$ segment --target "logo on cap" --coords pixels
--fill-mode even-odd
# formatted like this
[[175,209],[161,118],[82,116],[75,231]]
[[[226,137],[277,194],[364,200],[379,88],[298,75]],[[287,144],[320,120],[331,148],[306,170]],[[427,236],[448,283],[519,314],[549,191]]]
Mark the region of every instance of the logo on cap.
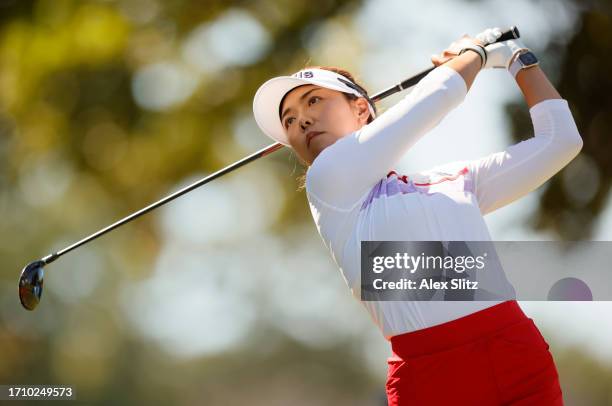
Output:
[[313,78],[314,76],[313,72],[311,71],[301,71],[299,72],[298,72],[293,75],[292,76],[296,78]]

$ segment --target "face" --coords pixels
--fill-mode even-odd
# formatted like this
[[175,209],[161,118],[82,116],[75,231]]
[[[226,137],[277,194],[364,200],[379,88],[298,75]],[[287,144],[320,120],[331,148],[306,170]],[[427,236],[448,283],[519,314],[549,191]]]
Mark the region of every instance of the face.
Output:
[[291,146],[302,161],[310,166],[320,152],[341,138],[357,130],[366,124],[370,113],[368,107],[368,103],[365,98],[359,98],[355,100],[349,100],[341,92],[313,85],[305,85],[296,88],[289,92],[285,98],[281,107],[282,114],[281,121]]

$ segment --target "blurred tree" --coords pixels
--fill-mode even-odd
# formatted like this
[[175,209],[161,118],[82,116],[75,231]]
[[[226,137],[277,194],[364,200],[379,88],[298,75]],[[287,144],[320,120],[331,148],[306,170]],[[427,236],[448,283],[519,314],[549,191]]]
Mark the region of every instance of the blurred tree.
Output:
[[581,405],[608,406],[612,405],[612,389],[610,385],[612,381],[612,368],[599,360],[592,357],[583,350],[576,347],[570,347],[559,351],[554,351],[556,361],[559,373],[560,382],[563,392],[564,400],[567,405]]
[[[114,240],[126,241],[115,253],[105,252],[104,282],[90,305],[68,306],[46,292],[44,308],[31,315],[18,308],[15,291],[16,273],[33,253],[47,254],[48,246],[62,235],[73,240],[157,199],[175,184],[196,173],[214,171],[244,156],[232,133],[234,118],[251,108],[253,94],[262,81],[306,62],[305,43],[320,22],[350,12],[361,3],[357,0],[293,1],[201,1],[109,0],[99,1],[47,0],[0,0],[0,211],[0,251],[2,255],[0,317],[0,383],[59,383],[68,376],[82,389],[79,398],[90,404],[207,404],[229,404],[223,400],[232,398],[237,404],[285,403],[299,395],[312,400],[308,404],[337,403],[357,404],[380,385],[367,372],[350,365],[354,355],[340,351],[312,350],[290,342],[273,355],[258,354],[260,343],[237,356],[222,354],[219,358],[184,361],[166,359],[157,348],[150,348],[119,329],[118,279],[149,271],[161,237],[151,215],[114,234]],[[180,104],[161,110],[147,109],[135,101],[134,79],[143,67],[162,61],[182,62],[182,45],[187,37],[231,10],[245,10],[265,28],[271,44],[255,63],[237,64],[217,72],[203,72],[193,94]],[[295,193],[295,182],[282,182],[288,197],[279,221],[284,228],[310,220],[303,193]],[[272,174],[286,180],[295,164],[285,159],[275,160],[287,170]],[[97,339],[88,343],[78,340],[88,332]],[[98,348],[111,342],[116,347],[111,353]],[[282,337],[282,332],[270,331],[266,339]],[[59,168],[65,168],[66,176],[51,177]],[[251,136],[272,143],[258,131]],[[31,187],[50,183],[43,191]],[[236,381],[242,388],[234,392]],[[104,331],[106,323],[115,326]]]
[[[64,230],[78,234],[138,209],[167,193],[169,186],[196,172],[212,172],[244,156],[244,151],[238,147],[232,134],[233,121],[239,113],[250,110],[253,93],[263,81],[292,67],[301,66],[307,58],[304,45],[318,23],[339,14],[349,13],[360,4],[355,0],[321,1],[314,8],[305,0],[299,0],[288,3],[264,0],[254,2],[136,1],[54,1],[21,2],[3,0],[0,5],[0,126],[6,147],[0,150],[2,180],[8,188],[17,189],[27,163],[33,163],[52,152],[58,154],[62,162],[71,164],[77,176],[73,183],[75,187],[87,179],[102,187],[97,197],[84,197],[105,202],[105,220],[94,220],[101,212],[73,212],[77,229],[70,227],[70,216],[63,223],[48,224],[56,236]],[[269,33],[270,45],[258,61],[252,64],[231,66],[218,72],[206,73],[192,97],[180,105],[161,111],[146,110],[135,103],[133,77],[143,65],[157,60],[180,59],[181,45],[187,35],[207,22],[213,21],[225,11],[240,8],[249,12]],[[303,193],[295,193],[295,182],[283,182],[287,198],[279,218],[279,228],[309,220],[309,212]],[[150,217],[145,217],[133,226],[155,236]],[[47,240],[48,234],[39,231],[28,243],[30,250]],[[276,159],[288,169],[275,175],[285,179],[294,169],[295,161]],[[252,136],[267,140],[261,133],[255,131]],[[76,195],[74,190],[67,203],[74,201]],[[142,21],[144,13],[150,14],[149,20]],[[132,254],[142,251],[133,246]],[[275,154],[290,154],[287,149]],[[84,219],[91,219],[91,225],[84,223]],[[148,262],[148,252],[141,260]]]
[[[0,251],[3,266],[0,272],[0,383],[61,383],[62,377],[83,378],[79,398],[90,404],[286,404],[301,398],[303,404],[377,404],[383,377],[372,377],[346,342],[328,349],[311,349],[285,338],[281,332],[261,326],[242,351],[197,359],[176,360],[123,326],[118,296],[119,279],[131,273],[147,273],[160,242],[151,215],[116,234],[121,261],[107,253],[103,282],[90,302],[70,306],[49,294],[36,314],[19,313],[15,290],[16,272],[33,253],[47,254],[46,249],[61,235],[79,237],[156,199],[179,181],[198,172],[212,172],[246,154],[231,135],[235,117],[250,111],[254,92],[265,79],[302,67],[308,60],[305,44],[323,21],[349,14],[362,3],[358,0],[258,0],[254,1],[132,0],[0,0]],[[582,234],[603,206],[610,179],[609,142],[605,137],[610,130],[610,20],[602,10],[588,9],[581,16],[581,28],[574,34],[562,65],[558,88],[570,101],[586,143],[583,152],[595,161],[601,178],[594,199],[581,206],[569,198],[558,176],[552,180],[543,197],[538,225],[556,228],[566,238]],[[205,72],[192,95],[179,104],[160,110],[144,108],[134,98],[134,79],[144,66],[181,59],[181,44],[196,29],[214,21],[230,9],[244,9],[265,28],[271,45],[254,63],[232,65],[218,72]],[[281,232],[311,219],[303,193],[295,193],[294,182],[282,182],[288,197],[275,230]],[[516,134],[525,134],[531,128],[522,111],[510,106]],[[286,181],[296,160],[275,159],[284,170],[274,174]],[[590,383],[597,392],[591,399],[604,399],[606,386],[595,380],[608,376],[595,374]],[[561,213],[590,216],[576,226],[556,219]],[[57,201],[37,203],[45,194],[29,185],[45,188]],[[68,168],[57,177],[49,178],[59,167]],[[588,367],[594,371],[604,370],[595,362]],[[67,177],[72,183],[64,189],[60,185]],[[254,136],[270,142],[258,132]]]
[[[555,232],[562,240],[587,240],[592,238],[593,228],[597,219],[609,203],[610,186],[612,178],[612,56],[612,4],[607,0],[575,1],[576,5],[582,10],[579,16],[576,29],[567,43],[553,41],[545,51],[542,59],[550,58],[554,61],[559,61],[558,72],[550,72],[551,79],[557,76],[555,85],[563,98],[567,99],[584,142],[583,149],[577,158],[548,182],[540,199],[540,206],[528,223],[536,230],[549,230]],[[532,132],[531,121],[522,101],[507,105],[514,141],[519,141]],[[551,65],[550,70],[558,68]]]

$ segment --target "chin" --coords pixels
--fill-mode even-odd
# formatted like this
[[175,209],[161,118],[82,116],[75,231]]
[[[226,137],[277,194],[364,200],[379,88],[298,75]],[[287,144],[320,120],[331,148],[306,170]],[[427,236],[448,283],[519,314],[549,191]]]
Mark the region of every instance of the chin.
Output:
[[310,151],[312,156],[312,160],[313,160],[329,145],[315,145],[317,146],[313,146],[308,150]]
[[329,134],[325,134],[318,136],[314,139],[313,139],[307,149],[311,153],[313,161],[322,151],[335,143],[340,138],[335,138]]

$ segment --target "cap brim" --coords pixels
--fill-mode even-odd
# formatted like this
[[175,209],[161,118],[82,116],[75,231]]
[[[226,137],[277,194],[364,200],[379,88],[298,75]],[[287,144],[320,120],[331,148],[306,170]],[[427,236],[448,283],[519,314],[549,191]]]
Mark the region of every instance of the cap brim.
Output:
[[[279,105],[285,95],[290,91],[298,86],[311,84],[319,86],[320,85],[306,79],[287,76],[282,76],[273,78],[264,83],[256,92],[253,103],[253,111],[256,122],[263,132],[271,138],[287,146],[290,146],[279,116]],[[337,88],[331,89],[343,92],[346,90],[339,85]],[[332,88],[332,86],[325,85],[320,87]]]

